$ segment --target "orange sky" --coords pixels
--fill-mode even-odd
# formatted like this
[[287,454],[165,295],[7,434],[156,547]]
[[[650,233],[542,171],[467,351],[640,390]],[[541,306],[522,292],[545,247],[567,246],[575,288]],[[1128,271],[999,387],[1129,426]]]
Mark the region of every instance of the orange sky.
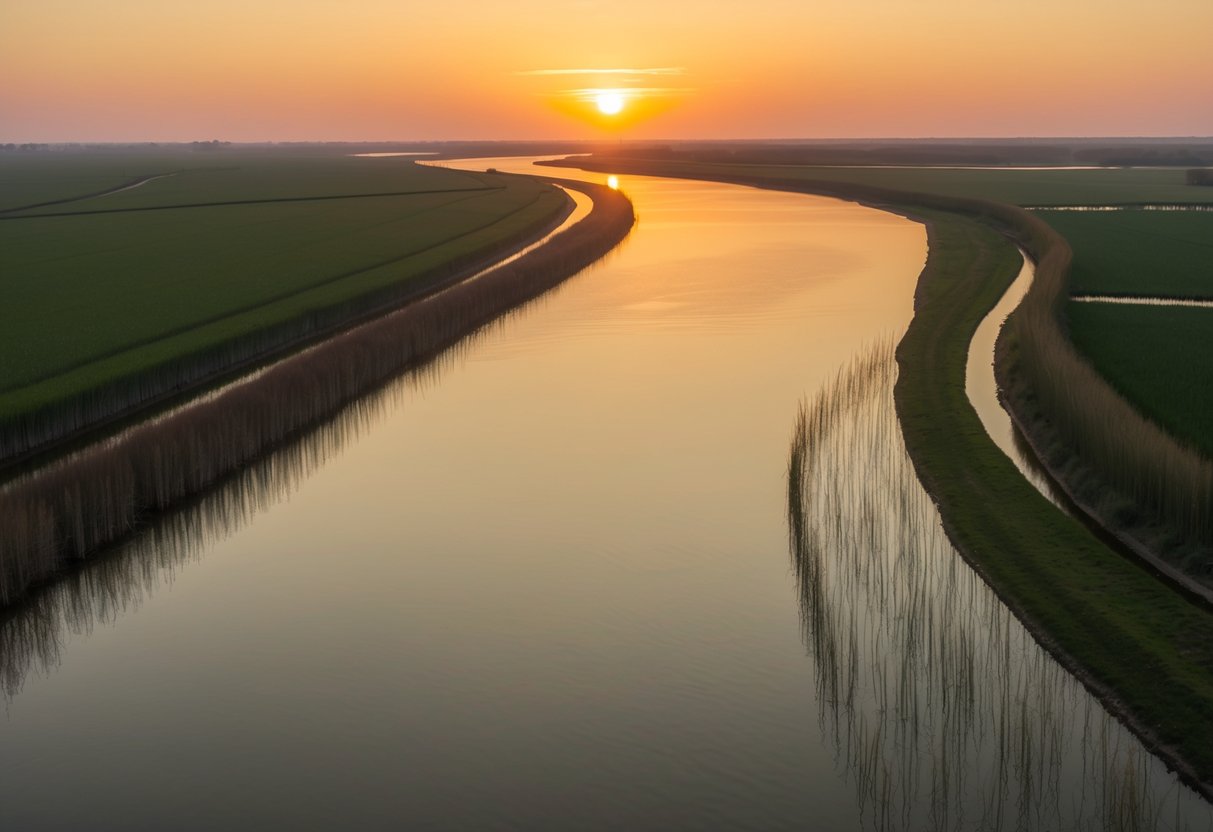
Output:
[[[733,138],[902,136],[1213,135],[1213,1],[1159,0],[1150,5],[1122,0],[1019,0],[1007,4],[978,0],[769,0],[662,3],[651,0],[456,0],[450,3],[350,0],[0,0],[0,141],[349,140],[592,138],[618,134],[631,138]],[[622,114],[608,120],[572,90],[634,89]],[[631,69],[645,72],[597,74],[555,72],[584,69]]]

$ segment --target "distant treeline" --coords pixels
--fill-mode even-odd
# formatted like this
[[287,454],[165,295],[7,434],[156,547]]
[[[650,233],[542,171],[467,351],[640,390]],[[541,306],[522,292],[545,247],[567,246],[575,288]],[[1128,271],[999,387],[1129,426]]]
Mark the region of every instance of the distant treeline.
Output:
[[635,219],[628,198],[602,185],[565,183],[591,195],[595,204],[589,216],[528,254],[472,280],[461,282],[274,364],[250,380],[232,386],[164,418],[139,425],[119,437],[9,484],[0,494],[0,606],[11,604],[70,564],[133,532],[145,518],[201,491],[340,410],[363,393],[377,387],[404,368],[425,361],[507,311],[539,295],[606,254],[627,235]]
[[71,142],[58,143],[38,142],[0,144],[0,152],[47,152],[51,153],[100,152],[124,152],[229,149],[242,152],[272,151],[276,154],[311,155],[347,155],[361,153],[420,153],[442,158],[551,155],[605,151],[611,144],[599,142],[573,141],[445,141],[405,142],[257,142],[241,143],[215,139],[189,142],[137,142],[115,143]]
[[1046,165],[1187,167],[1213,165],[1213,140],[1182,144],[1153,142],[1105,144],[951,142],[941,143],[873,143],[828,145],[791,143],[755,143],[749,142],[672,145],[630,145],[599,151],[600,155],[717,163],[824,166],[843,165],[963,165],[986,166]]
[[217,139],[208,141],[194,141],[190,143],[190,147],[195,151],[216,150],[224,149],[229,147],[233,144],[229,141],[221,141]]

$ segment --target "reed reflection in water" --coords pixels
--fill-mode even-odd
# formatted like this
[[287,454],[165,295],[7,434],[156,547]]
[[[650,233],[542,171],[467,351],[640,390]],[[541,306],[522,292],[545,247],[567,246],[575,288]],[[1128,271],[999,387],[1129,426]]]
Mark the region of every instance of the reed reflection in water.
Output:
[[892,341],[877,345],[853,360],[799,415],[790,452],[788,499],[791,556],[798,583],[804,640],[814,664],[819,720],[834,749],[838,768],[854,791],[868,829],[1202,829],[1211,824],[1209,806],[1175,779],[1060,666],[1049,657],[948,542],[935,507],[918,482],[903,445],[891,396],[897,368]]
[[[338,457],[387,414],[407,406],[411,396],[437,386],[445,372],[459,365],[478,342],[514,321],[541,310],[566,288],[562,283],[481,326],[423,363],[404,370],[397,377],[338,408],[286,442],[191,499],[162,514],[121,543],[86,560],[81,560],[29,594],[25,600],[0,614],[0,696],[10,700],[19,694],[29,673],[48,674],[59,665],[64,646],[72,636],[86,635],[140,606],[152,594],[170,587],[176,574],[222,540],[236,533],[269,507],[286,500],[329,460]],[[614,251],[569,279],[574,282],[612,260]]]

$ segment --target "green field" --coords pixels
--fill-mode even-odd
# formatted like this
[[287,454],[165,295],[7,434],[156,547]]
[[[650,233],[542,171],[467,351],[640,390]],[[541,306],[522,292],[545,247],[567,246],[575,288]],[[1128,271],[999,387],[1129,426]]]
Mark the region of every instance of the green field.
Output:
[[[0,215],[114,210],[242,200],[271,200],[407,192],[430,189],[475,188],[486,184],[477,174],[414,165],[401,158],[357,158],[331,153],[300,154],[266,150],[236,149],[212,152],[120,151],[17,153],[0,154]],[[163,177],[132,189],[103,196],[94,195],[150,178]]]
[[[1213,457],[1213,350],[1213,309],[1071,302],[1066,307],[1071,336],[1077,348],[1113,386],[1141,412],[1175,436]],[[1074,253],[1070,291],[1080,295],[1149,296],[1213,299],[1213,213],[1124,211],[1083,213],[1042,211],[1038,214],[1067,239]]]
[[1068,306],[1072,337],[1079,350],[1090,358],[1100,373],[1145,415],[1157,422],[1174,435],[1198,447],[1205,455],[1213,456],[1213,309],[1090,303],[1072,303]]
[[1079,212],[1041,211],[1040,215],[1069,242],[1074,252],[1074,262],[1071,274],[1071,293],[1076,294],[1213,298],[1213,212],[1159,212],[1155,211]]
[[[435,275],[449,264],[482,258],[554,221],[569,203],[555,188],[525,179],[421,167],[402,160],[271,154],[245,151],[190,154],[68,154],[10,155],[0,160],[0,188],[8,209],[0,213],[0,268],[7,302],[0,306],[0,419],[38,410],[123,380],[145,377],[185,357],[215,354],[246,337],[311,320],[318,315]],[[99,189],[165,173],[173,174],[109,196],[93,196]],[[82,196],[39,207],[19,207]]]

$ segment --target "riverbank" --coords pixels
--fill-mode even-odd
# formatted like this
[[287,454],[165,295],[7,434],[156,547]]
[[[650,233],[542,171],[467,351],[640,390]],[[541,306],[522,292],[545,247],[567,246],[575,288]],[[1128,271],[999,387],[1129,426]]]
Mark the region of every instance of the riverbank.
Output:
[[[1152,749],[1204,795],[1213,797],[1213,721],[1207,717],[1208,702],[1213,701],[1213,614],[1184,598],[1131,561],[1108,548],[1078,521],[1062,514],[1029,484],[985,432],[965,394],[964,377],[968,346],[974,329],[1015,277],[1021,260],[1012,239],[1034,254],[1042,253],[1047,226],[1026,214],[1027,226],[1016,226],[1021,210],[982,201],[903,192],[857,184],[766,178],[757,171],[725,178],[714,170],[680,165],[668,172],[659,162],[609,160],[611,172],[699,178],[783,190],[832,195],[904,215],[927,223],[931,250],[917,289],[915,316],[897,352],[901,372],[894,395],[907,446],[922,481],[938,504],[951,541],[1041,642]],[[584,160],[570,160],[569,166],[594,168]]]
[[901,373],[894,393],[907,447],[923,482],[938,504],[951,540],[1044,646],[1150,747],[1205,796],[1213,795],[1213,727],[1207,717],[1207,704],[1213,694],[1213,640],[1209,637],[1213,616],[1099,542],[1089,530],[1051,505],[990,440],[964,395],[964,370],[971,331],[1016,275],[1019,256],[1004,238],[975,221],[953,216],[926,215],[932,252],[921,278],[915,317],[897,352]]
[[60,569],[132,533],[146,518],[197,493],[343,407],[348,402],[407,367],[422,362],[511,309],[539,295],[599,259],[627,235],[635,220],[630,200],[615,190],[585,183],[557,181],[562,186],[588,195],[594,203],[588,216],[517,259],[439,291],[387,315],[348,330],[264,369],[251,382],[232,385],[195,404],[127,431],[116,441],[107,442],[7,485],[0,511],[0,606],[16,602],[31,587],[54,576]]
[[[101,173],[116,175],[127,159],[95,154],[81,171],[66,162],[59,177],[75,184],[82,195],[40,208],[29,207],[57,195],[56,187],[37,179],[42,167],[3,166],[4,181],[28,202],[0,214],[0,268],[13,277],[0,318],[0,463],[8,467],[42,452],[56,454],[87,432],[96,433],[222,381],[453,282],[550,233],[572,209],[570,199],[558,190],[526,178],[438,170],[389,160],[302,158],[236,154],[223,166],[187,167],[190,159],[149,157],[140,164],[143,185],[94,192]],[[157,175],[170,161],[180,168],[174,176]]]

